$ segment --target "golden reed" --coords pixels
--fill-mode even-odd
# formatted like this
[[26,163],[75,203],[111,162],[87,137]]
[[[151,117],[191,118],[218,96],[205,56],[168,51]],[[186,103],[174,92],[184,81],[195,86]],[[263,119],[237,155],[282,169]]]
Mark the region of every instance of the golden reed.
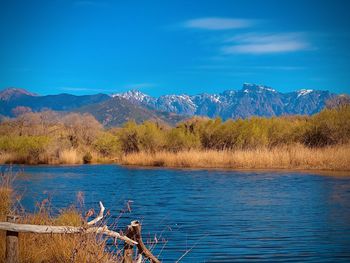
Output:
[[345,145],[321,148],[310,148],[300,145],[280,147],[270,149],[266,148],[247,150],[223,151],[207,150],[209,151],[199,150],[195,150],[176,152],[154,152],[156,153],[141,152],[125,155],[121,158],[120,163],[126,165],[153,166],[176,167],[201,168],[220,168],[243,169],[272,169],[329,170],[350,171],[350,145]]

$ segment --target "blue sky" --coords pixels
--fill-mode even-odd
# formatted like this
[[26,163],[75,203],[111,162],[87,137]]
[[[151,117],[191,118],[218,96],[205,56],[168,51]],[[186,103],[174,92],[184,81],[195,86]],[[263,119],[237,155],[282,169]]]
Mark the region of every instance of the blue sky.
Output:
[[241,1],[180,1],[163,1],[55,0],[32,1],[0,0],[0,89],[8,87],[20,87],[41,94],[71,93],[75,94],[112,93],[136,89],[155,96],[172,93],[184,93],[195,94],[203,92],[214,93],[230,89],[240,89],[244,82],[264,84],[283,92],[304,88],[330,90],[337,93],[350,93],[350,1],[333,0],[329,1],[296,0],[292,1],[249,0]]

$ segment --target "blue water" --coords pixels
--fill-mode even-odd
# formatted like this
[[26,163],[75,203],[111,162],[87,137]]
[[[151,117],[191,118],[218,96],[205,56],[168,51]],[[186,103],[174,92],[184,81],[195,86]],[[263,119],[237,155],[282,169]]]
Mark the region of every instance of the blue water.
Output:
[[[285,262],[350,262],[350,176],[332,176],[291,172],[252,172],[205,170],[144,169],[122,167],[114,165],[83,165],[81,166],[21,166],[25,174],[17,176],[16,188],[23,196],[21,204],[29,210],[35,209],[35,203],[50,195],[54,212],[76,202],[76,196],[79,191],[84,192],[86,209],[92,207],[98,210],[98,201],[101,200],[112,213],[107,223],[111,224],[118,219],[116,227],[123,230],[130,221],[136,219],[142,221],[144,239],[153,239],[157,235],[159,242],[152,251],[165,262],[174,262],[185,254],[180,262],[240,262],[244,261]],[[122,213],[121,218],[117,219],[128,200],[132,200],[130,213]]]

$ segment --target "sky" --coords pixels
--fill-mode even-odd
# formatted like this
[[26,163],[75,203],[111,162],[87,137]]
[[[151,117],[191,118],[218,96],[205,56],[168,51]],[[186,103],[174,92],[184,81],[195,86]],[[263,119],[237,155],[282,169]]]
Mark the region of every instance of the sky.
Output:
[[62,93],[80,94],[115,93],[136,89],[151,95],[178,94],[218,93],[229,89],[238,90],[246,82],[267,85],[281,92],[288,92],[300,89],[314,89],[329,90],[336,93],[350,93],[350,0],[295,0],[291,1],[253,0],[215,0],[211,1],[169,0],[128,1],[96,0],[0,0],[0,88],[19,87],[42,95]]

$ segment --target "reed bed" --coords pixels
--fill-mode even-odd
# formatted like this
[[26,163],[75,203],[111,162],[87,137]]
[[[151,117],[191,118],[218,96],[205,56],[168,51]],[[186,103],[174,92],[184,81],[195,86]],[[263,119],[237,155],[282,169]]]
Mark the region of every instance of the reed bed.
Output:
[[151,153],[147,152],[140,152],[124,155],[121,159],[120,163],[124,165],[154,166],[175,167],[202,168],[221,168],[244,169],[295,169],[308,170],[312,169],[317,170],[331,170],[350,171],[350,145],[337,146],[321,148],[310,148],[300,145],[293,146],[277,147],[272,149],[264,148],[247,150],[221,151],[210,150],[206,151],[202,150],[194,150],[175,152],[171,152],[167,151]]
[[61,151],[59,154],[59,163],[62,164],[79,164],[83,163],[83,160],[81,154],[80,155],[76,149],[68,149]]

